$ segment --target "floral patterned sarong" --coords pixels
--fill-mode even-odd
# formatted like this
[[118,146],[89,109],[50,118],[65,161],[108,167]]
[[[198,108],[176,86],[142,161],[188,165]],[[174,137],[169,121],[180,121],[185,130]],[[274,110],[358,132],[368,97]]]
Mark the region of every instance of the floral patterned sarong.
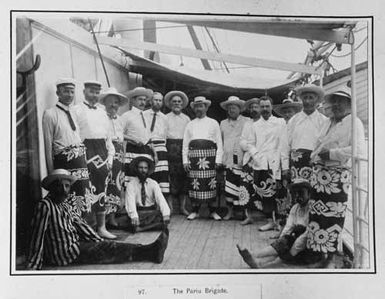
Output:
[[208,140],[198,139],[196,140],[192,140],[189,145],[188,158],[191,169],[188,174],[189,188],[189,196],[193,204],[199,204],[203,202],[211,202],[215,200],[217,195],[217,187],[215,163],[217,146],[214,142]]
[[313,194],[311,202],[311,206],[309,220],[309,229],[307,247],[316,252],[324,252],[322,253],[336,252],[338,248],[338,241],[344,225],[350,181],[351,174],[349,169],[345,167],[327,167],[317,164],[313,168],[310,182],[313,188]]

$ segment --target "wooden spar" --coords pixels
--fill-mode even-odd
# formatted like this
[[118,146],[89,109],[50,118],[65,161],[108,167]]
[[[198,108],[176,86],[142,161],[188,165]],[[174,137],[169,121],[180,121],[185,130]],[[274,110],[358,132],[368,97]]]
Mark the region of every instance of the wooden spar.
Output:
[[236,64],[252,66],[270,69],[275,69],[287,71],[294,71],[302,73],[315,74],[320,74],[320,70],[317,70],[316,67],[301,64],[297,64],[277,61],[262,59],[251,57],[204,51],[187,48],[177,47],[146,42],[142,42],[133,40],[119,39],[108,37],[99,37],[99,43],[117,47],[155,51],[174,55],[192,57],[216,61],[227,62]]
[[88,19],[91,30],[95,44],[96,44],[99,56],[102,66],[106,79],[108,87],[111,87],[110,83],[106,69],[102,55],[100,49],[99,44],[94,31],[93,28],[93,26],[90,19]]
[[[197,50],[201,50],[203,49],[200,43],[196,33],[193,27],[193,26],[188,25],[187,28],[189,32],[195,46]],[[212,70],[212,69],[207,59],[201,59],[202,64],[205,70]]]

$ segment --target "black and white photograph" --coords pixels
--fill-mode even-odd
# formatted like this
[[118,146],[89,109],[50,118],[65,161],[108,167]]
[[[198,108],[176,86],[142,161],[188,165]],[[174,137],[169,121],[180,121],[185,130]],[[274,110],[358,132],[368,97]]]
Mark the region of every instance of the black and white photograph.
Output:
[[288,18],[245,16],[244,17],[171,14],[13,12],[12,17],[15,42],[14,56],[16,79],[16,141],[16,189],[13,206],[16,210],[13,271],[63,271],[146,270],[152,272],[175,270],[182,272],[205,270],[224,272],[255,272],[276,269],[283,271],[341,270],[346,271],[373,271],[373,195],[370,191],[372,136],[370,89],[371,85],[370,44],[372,20],[368,18]]

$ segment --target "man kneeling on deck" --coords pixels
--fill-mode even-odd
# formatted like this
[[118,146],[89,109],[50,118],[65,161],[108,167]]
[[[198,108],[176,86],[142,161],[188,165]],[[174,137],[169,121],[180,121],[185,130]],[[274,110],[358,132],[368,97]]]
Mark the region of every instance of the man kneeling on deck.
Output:
[[125,196],[126,208],[129,218],[130,228],[134,233],[140,231],[166,228],[170,221],[170,209],[161,191],[159,184],[154,180],[148,177],[154,172],[154,162],[148,158],[143,156],[141,156],[134,159],[130,164],[131,172],[137,175],[126,184],[126,192]]
[[301,264],[307,264],[314,263],[320,260],[320,255],[314,254],[306,249],[307,235],[307,229],[309,221],[309,216],[310,206],[309,201],[312,189],[310,183],[304,179],[300,178],[291,183],[291,194],[296,203],[291,209],[285,226],[279,238],[269,246],[257,253],[252,255],[247,249],[242,249],[238,244],[237,247],[244,261],[252,268],[273,268],[278,266],[282,261],[290,263]]
[[75,177],[71,175],[69,171],[62,169],[56,169],[42,181],[42,187],[49,191],[48,195],[37,203],[37,205],[32,224],[32,232],[30,250],[27,263],[26,268],[30,270],[38,270],[42,268],[43,264],[54,266],[64,266],[72,263],[81,264],[102,264],[125,263],[133,261],[151,261],[157,263],[161,263],[168,243],[168,231],[166,228],[154,243],[148,245],[134,244],[112,241],[104,241],[81,217],[76,205],[72,205],[74,195],[70,193],[71,185],[76,181]]

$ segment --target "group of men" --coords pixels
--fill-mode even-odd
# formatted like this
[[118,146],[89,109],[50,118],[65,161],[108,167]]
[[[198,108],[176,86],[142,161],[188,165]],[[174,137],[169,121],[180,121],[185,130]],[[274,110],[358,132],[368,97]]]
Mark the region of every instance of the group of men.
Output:
[[[228,211],[223,220],[231,219],[236,208],[244,211],[245,218],[241,224],[253,223],[253,209],[261,210],[269,221],[259,229],[263,231],[275,229],[278,217],[286,217],[294,204],[288,191],[290,182],[300,179],[306,180],[312,189],[305,241],[307,248],[323,253],[336,252],[339,236],[343,226],[347,200],[352,139],[350,127],[350,94],[348,90],[341,90],[324,97],[323,89],[312,84],[296,88],[297,102],[288,99],[276,107],[269,96],[244,101],[233,95],[219,105],[227,112],[228,117],[220,123],[206,115],[212,101],[203,96],[197,96],[189,103],[196,117],[192,120],[181,111],[189,105],[188,96],[181,91],[170,91],[166,95],[141,87],[135,88],[125,96],[112,87],[102,92],[98,81],[84,81],[84,102],[73,106],[75,83],[72,79],[61,79],[56,84],[58,100],[56,106],[45,111],[43,118],[43,127],[48,178],[57,172],[54,186],[46,184],[49,194],[38,206],[34,223],[29,268],[41,267],[41,258],[37,259],[44,243],[44,227],[53,233],[60,222],[52,223],[41,215],[50,212],[52,221],[56,219],[53,215],[57,209],[71,210],[74,224],[69,226],[81,232],[75,239],[82,239],[84,229],[92,233],[84,239],[116,239],[115,235],[108,231],[106,227],[120,228],[113,214],[125,205],[132,232],[157,227],[164,229],[158,244],[137,259],[162,260],[168,236],[165,231],[173,208],[174,198],[178,199],[180,212],[190,220],[198,219],[201,203],[207,203],[210,217],[216,220],[222,220],[214,205],[218,195],[217,171],[225,168],[225,195]],[[51,258],[51,262],[61,265],[71,262],[81,253],[79,245],[64,254],[70,257],[60,261]],[[357,134],[358,153],[363,152],[364,135],[362,123],[357,119]],[[51,200],[58,187],[67,199]],[[118,108],[129,103],[132,109],[118,116]],[[171,110],[167,115],[160,112],[163,104]],[[186,199],[190,199],[192,211],[187,212]],[[321,113],[316,109],[322,101],[325,112]],[[282,118],[272,116],[273,109]],[[245,110],[251,118],[242,115]],[[63,174],[67,185],[63,187]],[[67,224],[60,228],[67,231]],[[52,202],[57,206],[53,212]],[[96,226],[96,233],[91,229]],[[150,108],[145,110],[149,102]]]

